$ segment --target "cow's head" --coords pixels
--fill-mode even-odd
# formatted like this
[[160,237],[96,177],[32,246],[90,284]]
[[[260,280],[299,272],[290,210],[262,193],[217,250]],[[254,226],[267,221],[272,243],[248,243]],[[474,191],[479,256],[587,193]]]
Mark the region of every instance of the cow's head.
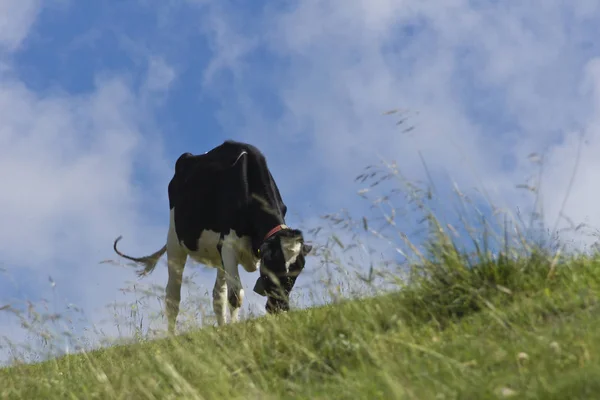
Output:
[[289,310],[289,295],[298,276],[304,268],[305,262],[305,257],[312,249],[311,245],[305,243],[301,230],[287,228],[279,231],[267,238],[260,248],[261,265],[260,270],[260,275],[253,290],[261,296],[267,296],[266,311],[272,313]]

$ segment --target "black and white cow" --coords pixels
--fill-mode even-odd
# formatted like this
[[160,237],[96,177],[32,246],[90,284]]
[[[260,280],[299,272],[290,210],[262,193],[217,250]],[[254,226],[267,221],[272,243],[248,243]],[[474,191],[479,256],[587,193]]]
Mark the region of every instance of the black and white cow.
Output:
[[144,269],[139,272],[140,276],[152,272],[161,256],[167,251],[168,281],[166,288],[166,309],[169,333],[174,333],[180,302],[182,277],[185,264],[188,256],[201,263],[218,269],[213,292],[213,308],[219,325],[224,325],[226,317],[227,299],[231,309],[231,322],[237,322],[244,295],[237,264],[242,265],[247,272],[255,272],[260,266],[260,274],[253,291],[267,297],[266,310],[270,313],[289,310],[289,295],[299,274],[305,266],[305,257],[313,247],[305,243],[301,230],[288,228],[285,224],[286,206],[282,200],[277,186],[269,170],[264,155],[255,147],[249,144],[232,141],[227,141],[203,155],[182,154],[176,162],[174,175],[168,186],[170,221],[166,244],[154,254],[144,257],[131,257],[120,252],[116,246],[121,237],[114,241],[114,251],[121,256],[144,265]]

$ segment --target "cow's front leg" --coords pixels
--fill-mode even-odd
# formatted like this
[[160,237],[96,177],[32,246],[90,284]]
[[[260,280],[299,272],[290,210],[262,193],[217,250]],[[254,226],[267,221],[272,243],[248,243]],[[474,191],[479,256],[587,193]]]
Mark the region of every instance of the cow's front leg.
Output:
[[228,245],[224,245],[221,252],[222,261],[226,276],[228,293],[228,300],[230,308],[231,322],[237,322],[239,319],[239,312],[242,305],[244,294],[238,268],[238,260],[236,256],[236,253],[233,247]]

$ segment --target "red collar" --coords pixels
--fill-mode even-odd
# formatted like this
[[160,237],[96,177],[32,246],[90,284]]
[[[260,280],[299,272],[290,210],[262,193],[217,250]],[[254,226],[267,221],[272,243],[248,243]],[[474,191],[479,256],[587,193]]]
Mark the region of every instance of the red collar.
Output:
[[274,234],[279,231],[284,229],[288,229],[288,227],[284,224],[280,224],[282,225],[278,225],[268,232],[265,237],[264,240],[265,241]]

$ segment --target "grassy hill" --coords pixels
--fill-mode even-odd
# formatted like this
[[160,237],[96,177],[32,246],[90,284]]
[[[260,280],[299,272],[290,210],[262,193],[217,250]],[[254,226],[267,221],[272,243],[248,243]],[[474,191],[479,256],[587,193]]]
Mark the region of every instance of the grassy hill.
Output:
[[[440,223],[423,200],[431,197],[431,191],[410,189],[409,196],[429,226],[429,236],[423,246],[413,246],[399,229],[387,237],[373,230],[366,218],[351,220],[342,215],[326,216],[337,233],[346,228],[353,246],[362,246],[357,231],[374,233],[389,248],[404,255],[412,251],[402,275],[392,274],[399,286],[397,291],[376,297],[349,299],[320,307],[293,311],[283,315],[262,317],[219,328],[208,327],[170,338],[118,346],[0,370],[0,399],[342,399],[600,399],[600,254],[561,254],[557,246],[531,245],[518,228],[516,237],[492,234],[482,221],[484,214],[459,195],[465,212],[459,219],[464,227],[461,234],[449,223]],[[396,229],[396,220],[406,221],[406,215],[390,207],[383,219]],[[371,171],[358,180],[375,179],[370,189],[384,180]],[[372,268],[365,280],[381,285]],[[372,204],[390,202],[391,196],[378,197]],[[344,272],[352,267],[350,262],[337,262]],[[468,210],[476,210],[474,224],[469,223]],[[334,258],[324,245],[323,261]],[[335,236],[333,246],[349,249]],[[462,250],[454,240],[462,236]],[[490,240],[495,242],[496,251],[490,251]],[[389,180],[399,174],[383,175]],[[445,196],[441,204],[449,204]],[[465,238],[471,249],[465,248]]]
[[0,370],[1,399],[96,399],[268,399],[291,398],[322,399],[485,399],[489,398],[550,399],[600,399],[600,310],[598,303],[600,284],[600,259],[588,256],[559,259],[539,252],[512,258],[483,259],[473,268],[465,268],[459,254],[446,247],[443,263],[433,262],[424,265],[403,290],[380,297],[347,301],[318,308],[291,312],[277,317],[264,317],[221,328],[206,328],[173,338],[103,349],[85,354],[72,355],[38,364],[17,366]]

